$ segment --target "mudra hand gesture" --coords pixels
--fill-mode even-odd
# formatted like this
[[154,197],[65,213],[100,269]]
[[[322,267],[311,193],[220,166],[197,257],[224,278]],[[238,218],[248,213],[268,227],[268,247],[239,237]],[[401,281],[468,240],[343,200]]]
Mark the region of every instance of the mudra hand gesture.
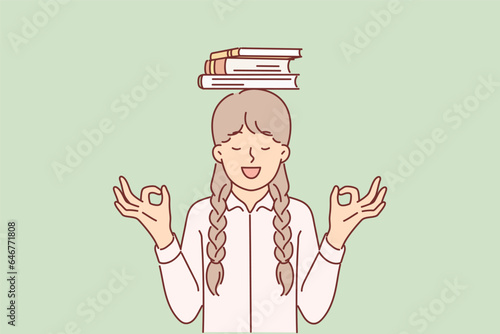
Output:
[[[330,198],[330,223],[327,240],[334,248],[341,249],[349,236],[358,225],[364,219],[378,216],[384,208],[386,204],[383,200],[387,190],[386,186],[379,190],[381,177],[376,177],[373,182],[367,195],[360,199],[358,189],[350,186],[345,186],[341,189],[337,186],[334,187]],[[350,202],[344,205],[340,204],[338,196],[350,194]]]
[[[137,219],[145,228],[152,237],[159,248],[164,248],[170,244],[173,239],[173,235],[171,229],[170,204],[170,197],[167,189],[165,185],[161,186],[161,189],[155,186],[147,186],[142,189],[140,198],[137,198],[132,192],[126,179],[122,176],[120,176],[121,189],[117,187],[112,188],[117,200],[114,202],[115,206],[123,216]],[[161,195],[161,203],[155,204],[150,202],[150,194]]]

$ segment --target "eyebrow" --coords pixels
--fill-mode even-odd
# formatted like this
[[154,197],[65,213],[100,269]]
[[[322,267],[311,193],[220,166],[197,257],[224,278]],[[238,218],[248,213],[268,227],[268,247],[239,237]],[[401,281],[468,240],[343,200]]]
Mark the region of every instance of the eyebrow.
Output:
[[241,134],[242,133],[241,130],[242,130],[244,125],[242,124],[240,128],[238,130],[228,134],[228,136],[233,136],[237,134]]
[[258,125],[257,121],[254,122],[254,123],[257,130],[262,134],[268,136],[272,136],[272,133],[269,131],[265,130],[261,130]]

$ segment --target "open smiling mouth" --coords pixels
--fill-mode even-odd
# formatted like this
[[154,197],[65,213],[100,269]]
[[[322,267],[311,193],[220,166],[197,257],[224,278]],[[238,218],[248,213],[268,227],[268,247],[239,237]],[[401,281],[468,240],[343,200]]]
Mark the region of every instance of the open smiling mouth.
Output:
[[262,167],[241,167],[241,169],[243,173],[247,178],[252,179],[256,178],[260,172],[261,168]]

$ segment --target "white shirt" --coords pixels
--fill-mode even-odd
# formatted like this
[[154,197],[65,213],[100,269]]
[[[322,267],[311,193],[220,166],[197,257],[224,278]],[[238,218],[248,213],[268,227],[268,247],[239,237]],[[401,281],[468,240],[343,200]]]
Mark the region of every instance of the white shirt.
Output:
[[290,261],[294,270],[294,284],[287,296],[280,296],[283,290],[276,279],[276,271],[277,261],[274,255],[275,244],[273,238],[275,230],[272,223],[275,214],[272,209],[273,201],[269,193],[257,203],[252,211],[248,212],[245,205],[231,193],[227,200],[226,220],[226,255],[222,262],[224,269],[223,283],[218,288],[219,296],[213,296],[207,286],[204,279],[207,267],[210,262],[206,252],[208,240],[209,214],[212,209],[209,198],[203,199],[193,204],[188,213],[181,247],[174,234],[174,241],[164,249],[155,248],[160,268],[165,293],[169,306],[178,320],[184,323],[192,322],[197,316],[200,310],[203,309],[203,332],[297,332],[297,310],[300,310],[305,319],[311,323],[317,323],[322,320],[328,311],[334,298],[340,266],[345,249],[339,250],[332,247],[324,237],[320,247],[311,210],[306,204],[291,197],[288,209],[291,216],[290,225],[292,232],[293,255]]

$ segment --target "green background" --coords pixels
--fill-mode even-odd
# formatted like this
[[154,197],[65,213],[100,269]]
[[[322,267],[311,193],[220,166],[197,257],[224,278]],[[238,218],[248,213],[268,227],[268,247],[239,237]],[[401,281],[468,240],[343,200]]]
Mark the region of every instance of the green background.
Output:
[[[173,230],[181,235],[186,209],[196,200],[206,196],[212,170],[210,121],[213,108],[229,91],[201,91],[195,83],[210,52],[238,46],[303,47],[303,58],[291,62],[292,71],[299,74],[299,91],[276,91],[286,102],[292,114],[291,157],[287,164],[291,195],[309,203],[314,213],[320,238],[327,230],[330,191],[334,185],[356,185],[364,194],[375,175],[383,175],[383,183],[389,186],[386,210],[377,218],[363,222],[348,240],[335,301],[327,317],[318,326],[299,321],[299,333],[465,333],[498,331],[498,220],[500,87],[455,129],[442,119],[447,109],[474,93],[480,75],[500,82],[499,1],[403,1],[401,11],[349,62],[340,49],[341,42],[353,44],[357,28],[363,29],[373,18],[371,12],[386,9],[388,2],[334,1],[219,1],[231,7],[219,17],[212,1],[74,1],[60,7],[59,12],[15,53],[8,36],[21,33],[23,16],[29,19],[42,9],[37,1],[2,1],[0,14],[1,202],[1,272],[7,272],[6,227],[8,219],[18,220],[18,326],[6,326],[6,279],[1,279],[2,333],[60,333],[73,320],[84,333],[201,333],[201,315],[193,324],[183,325],[174,318],[165,300],[152,240],[137,221],[124,218],[114,209],[112,187],[118,184],[118,175],[126,175],[135,193],[145,184],[168,185],[172,198]],[[59,180],[51,167],[55,161],[64,163],[67,145],[74,149],[85,138],[81,131],[95,129],[103,118],[111,119],[115,129],[72,171]],[[111,109],[111,103],[143,81],[147,68],[159,65],[169,76],[122,120]],[[400,156],[407,158],[418,148],[414,141],[429,138],[434,128],[442,128],[447,137],[402,183],[389,184],[387,172],[397,173]],[[88,322],[75,309],[107,287],[115,269],[134,277],[92,321]],[[412,314],[437,303],[446,280],[468,287],[424,328],[409,322]]]

